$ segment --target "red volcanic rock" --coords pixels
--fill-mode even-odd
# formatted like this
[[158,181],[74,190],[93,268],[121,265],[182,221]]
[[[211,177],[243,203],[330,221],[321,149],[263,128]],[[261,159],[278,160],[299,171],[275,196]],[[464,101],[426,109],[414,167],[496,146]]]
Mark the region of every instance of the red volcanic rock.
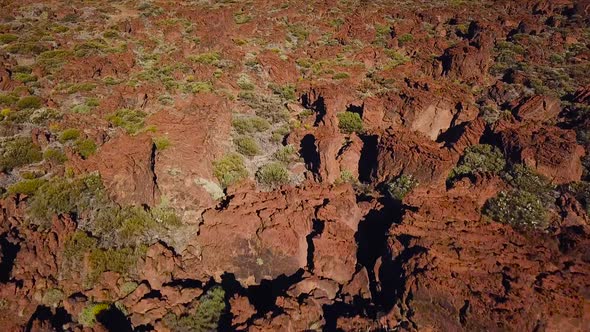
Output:
[[459,137],[456,142],[452,144],[452,149],[461,155],[465,149],[470,146],[479,144],[480,140],[484,133],[486,128],[485,120],[481,118],[477,118],[477,119],[468,123]]
[[581,103],[590,104],[590,86],[586,86],[579,89],[574,93],[573,97],[573,101],[577,103]]
[[[583,293],[590,275],[590,265],[573,253],[578,250],[586,250],[589,230],[586,225],[578,230],[587,237],[583,242],[573,243],[572,253],[563,254],[558,239],[546,234],[535,234],[525,235],[515,232],[510,226],[487,222],[480,219],[479,213],[485,197],[499,189],[496,180],[479,182],[473,189],[457,188],[448,193],[424,192],[413,192],[407,202],[415,208],[404,216],[403,221],[390,229],[389,246],[395,257],[399,257],[397,268],[402,270],[402,275],[398,282],[404,284],[399,311],[393,310],[381,319],[381,323],[390,327],[399,324],[399,312],[419,330],[460,330],[515,329],[530,330],[543,325],[549,330],[564,328],[568,330],[582,330],[589,315]],[[394,271],[387,271],[388,264],[383,264],[380,273],[385,276]]]
[[549,97],[537,95],[522,102],[520,104],[514,111],[514,115],[521,121],[547,121],[556,118],[560,111],[560,101]]
[[146,135],[131,136],[122,135],[103,145],[97,153],[86,160],[78,162],[78,168],[87,172],[98,171],[107,189],[113,198],[121,204],[146,204],[152,206],[159,202],[159,190],[153,168],[154,158],[154,145],[151,138]]
[[528,126],[512,127],[500,133],[501,141],[507,156],[511,156],[515,162],[520,162],[535,170],[541,174],[547,176],[553,183],[558,184],[581,180],[582,172],[582,167],[580,158],[585,154],[584,149],[576,143],[576,136],[575,132],[547,126],[538,128]]
[[361,139],[358,136],[354,135],[350,137],[350,143],[341,149],[337,155],[337,161],[340,166],[340,172],[349,172],[354,178],[358,178],[358,172],[359,162],[361,157],[361,153],[363,146]]
[[307,298],[300,302],[296,299],[285,297],[279,297],[277,300],[277,305],[284,309],[284,313],[276,316],[269,316],[256,320],[250,328],[250,330],[259,332],[266,331],[284,331],[293,332],[317,329],[325,324],[322,314],[322,307],[314,298]]
[[[356,207],[354,195],[351,186],[342,186],[332,190],[314,186],[301,189],[286,189],[280,192],[236,193],[227,206],[220,210],[212,209],[204,213],[198,236],[194,245],[199,251],[199,257],[183,260],[183,266],[190,266],[193,271],[218,278],[224,273],[233,273],[238,281],[245,285],[251,285],[263,279],[273,279],[282,274],[291,275],[307,266],[309,249],[307,237],[312,231],[312,220],[318,219],[335,225],[326,226],[328,230],[322,240],[318,240],[313,260],[320,263],[319,268],[328,277],[334,277],[340,282],[348,281],[352,272],[344,272],[349,268],[339,265],[344,271],[329,271],[330,265],[355,262],[354,231],[346,220],[360,220],[361,211]],[[347,243],[346,254],[336,258],[334,252],[343,243]],[[335,208],[346,205],[346,209]]]
[[450,102],[443,100],[436,101],[434,102],[423,99],[410,99],[408,105],[403,107],[408,110],[402,114],[404,125],[410,129],[421,133],[428,137],[432,140],[436,140],[439,135],[450,127],[455,111]]
[[147,281],[152,289],[161,289],[163,284],[172,280],[172,276],[179,262],[172,250],[160,243],[156,243],[148,248],[145,258],[145,262],[141,269],[142,278]]
[[378,157],[377,180],[382,181],[391,179],[403,174],[413,175],[421,184],[428,185],[440,185],[444,184],[450,171],[455,165],[458,160],[458,155],[454,154],[449,150],[421,135],[402,128],[395,130],[390,128],[383,133],[378,146]]
[[267,50],[256,56],[261,65],[272,81],[278,84],[283,85],[295,82],[299,75],[293,61],[285,60],[281,59],[277,53]]
[[240,296],[236,295],[229,300],[231,308],[231,312],[233,316],[232,321],[232,326],[239,328],[245,323],[256,313],[256,309],[250,303],[247,297]]
[[351,280],[355,271],[356,263],[356,251],[357,247],[354,238],[356,230],[349,227],[345,224],[336,222],[324,222],[322,233],[312,239],[314,248],[313,255],[313,259],[314,273],[319,276],[328,279],[334,280],[340,284],[344,284]]
[[488,71],[490,64],[490,53],[485,49],[479,49],[466,42],[462,42],[446,50],[442,57],[443,67],[443,75],[448,76],[452,78],[456,78],[471,82],[477,82],[482,81]]
[[231,126],[231,113],[225,101],[220,97],[213,95],[201,95],[195,98],[184,100],[179,100],[175,106],[175,110],[170,110],[158,113],[149,119],[148,123],[158,128],[158,133],[169,140],[170,145],[166,150],[156,151],[154,170],[160,192],[170,200],[171,205],[181,211],[186,211],[184,219],[188,222],[197,222],[197,211],[215,205],[214,194],[207,191],[208,186],[216,186],[217,181],[213,175],[212,162],[222,156],[226,151],[222,142],[227,142]]

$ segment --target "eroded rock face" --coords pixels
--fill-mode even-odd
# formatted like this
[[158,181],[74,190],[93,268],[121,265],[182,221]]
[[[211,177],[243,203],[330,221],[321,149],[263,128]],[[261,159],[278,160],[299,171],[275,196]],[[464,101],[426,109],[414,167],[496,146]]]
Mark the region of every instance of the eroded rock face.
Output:
[[534,127],[525,125],[504,130],[500,134],[505,153],[517,162],[521,162],[540,173],[551,179],[554,183],[558,184],[580,180],[582,174],[581,157],[585,155],[584,149],[576,143],[576,137],[574,132],[552,127]]
[[[400,311],[417,329],[454,330],[470,330],[494,327],[500,329],[533,329],[542,326],[549,329],[558,329],[561,325],[573,330],[584,330],[583,323],[588,317],[587,304],[583,298],[566,294],[578,294],[588,286],[587,279],[590,272],[587,265],[575,252],[587,250],[582,243],[565,256],[560,246],[559,236],[541,235],[531,237],[521,234],[506,226],[488,223],[480,218],[479,211],[483,202],[501,188],[501,181],[491,178],[478,183],[475,187],[458,187],[442,195],[431,192],[416,192],[404,202],[414,207],[413,212],[408,212],[400,225],[394,225],[390,230],[390,250],[394,258],[392,269],[401,269],[404,283]],[[583,220],[578,219],[578,226],[581,234],[588,234],[588,227]],[[385,262],[380,272],[384,277],[393,272]],[[393,310],[384,322],[397,315]]]
[[451,153],[449,150],[419,134],[404,129],[396,130],[390,128],[385,131],[381,137],[378,149],[378,163],[377,178],[381,181],[394,178],[401,174],[413,175],[419,182],[425,185],[439,185],[444,183],[450,171],[454,166],[458,159],[458,155]]
[[551,98],[540,96],[535,96],[523,102],[515,109],[515,115],[519,120],[528,121],[547,121],[556,118],[560,111],[559,101]]
[[[103,145],[99,153],[80,163],[79,168],[87,172],[98,171],[103,179],[105,185],[115,200],[121,204],[135,204],[140,205],[145,204],[151,206],[159,203],[159,192],[156,174],[154,173],[155,153],[155,147],[150,136],[144,135],[134,137],[122,135]],[[121,150],[121,146],[126,147]]]
[[[312,263],[316,274],[344,283],[351,279],[354,268],[356,246],[354,242],[355,225],[362,212],[356,205],[354,195],[349,186],[343,186],[338,190],[329,191],[320,187],[311,187],[304,189],[288,189],[280,193],[237,193],[223,210],[210,209],[204,213],[198,236],[193,245],[199,249],[199,258],[184,263],[192,265],[195,271],[218,278],[225,273],[232,273],[241,284],[250,285],[258,283],[263,279],[274,279],[281,275],[292,275]],[[313,237],[314,223],[322,221],[324,229]],[[340,254],[334,255],[336,249]]]

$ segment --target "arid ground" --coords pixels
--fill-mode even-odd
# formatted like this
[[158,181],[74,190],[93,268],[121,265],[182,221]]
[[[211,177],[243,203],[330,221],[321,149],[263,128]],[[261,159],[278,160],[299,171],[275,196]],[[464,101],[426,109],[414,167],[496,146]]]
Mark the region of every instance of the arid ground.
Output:
[[325,0],[321,1],[235,0],[72,0],[0,0],[0,331],[590,331],[590,1],[586,0]]

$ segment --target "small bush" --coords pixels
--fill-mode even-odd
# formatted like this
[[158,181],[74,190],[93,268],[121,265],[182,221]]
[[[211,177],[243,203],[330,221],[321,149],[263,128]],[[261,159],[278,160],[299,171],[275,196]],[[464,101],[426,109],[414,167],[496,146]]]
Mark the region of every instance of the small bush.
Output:
[[43,296],[43,297],[41,302],[45,305],[56,308],[65,297],[65,295],[62,290],[56,288],[52,288],[47,290]]
[[341,131],[346,134],[351,134],[355,132],[363,132],[363,123],[361,118],[358,113],[350,112],[344,112],[337,115],[339,122],[339,127]]
[[281,185],[286,184],[290,181],[289,171],[280,163],[271,163],[260,167],[256,174],[256,179],[260,184],[268,186],[273,187]]
[[473,175],[477,173],[488,172],[496,174],[503,170],[506,164],[506,162],[502,153],[499,149],[493,146],[485,144],[481,144],[468,147],[465,151],[458,164],[451,172],[448,180],[453,181],[463,177]]
[[80,136],[80,132],[78,129],[74,128],[68,128],[61,132],[59,139],[62,143],[69,141],[78,139]]
[[295,147],[291,145],[288,145],[281,148],[277,151],[274,153],[273,157],[277,160],[285,164],[290,164],[288,163],[294,162],[298,159],[298,155],[295,153],[297,152]]
[[483,210],[483,214],[496,221],[512,225],[513,227],[523,229],[543,229],[547,227],[548,219],[543,204],[539,198],[534,194],[521,190],[514,190],[507,192],[502,191],[495,197],[488,200],[485,205]]
[[207,291],[199,300],[199,304],[193,313],[187,316],[179,317],[174,314],[170,314],[164,317],[164,322],[167,327],[173,331],[214,331],[218,330],[219,320],[226,309],[225,296],[225,292],[222,287],[216,286]]
[[163,136],[161,137],[157,137],[153,138],[153,141],[155,145],[157,150],[160,151],[167,149],[171,144],[168,138]]
[[147,114],[141,111],[137,110],[123,109],[119,109],[113,114],[108,117],[108,119],[113,125],[118,126],[123,128],[130,134],[135,134],[143,128],[144,124],[144,120]]
[[120,248],[98,249],[93,250],[90,254],[89,259],[91,269],[91,273],[88,281],[93,284],[103,272],[110,271],[116,272],[122,275],[129,275],[132,270],[135,266],[140,257],[144,256],[147,248],[144,245],[137,248]]
[[252,116],[254,117],[240,118],[235,119],[231,122],[233,126],[239,134],[253,133],[258,132],[262,132],[267,130],[270,128],[270,124],[267,120],[257,116]]
[[234,144],[236,145],[237,149],[238,152],[246,156],[254,156],[259,154],[260,153],[260,149],[258,145],[255,140],[251,137],[246,136],[242,136],[234,139]]
[[0,170],[4,171],[9,171],[16,167],[18,167],[41,161],[42,157],[41,149],[37,146],[33,144],[32,140],[28,137],[16,137],[0,143]]
[[418,181],[411,175],[402,175],[396,179],[392,182],[387,185],[387,191],[390,196],[391,197],[396,200],[403,200],[405,196],[411,192],[414,188],[418,186]]
[[3,94],[1,95],[0,96],[0,104],[3,105],[7,105],[9,106],[14,104],[19,100],[18,96],[17,96],[13,94]]
[[221,55],[217,52],[209,52],[207,53],[202,53],[198,55],[189,56],[188,59],[195,62],[203,64],[211,65],[215,65],[220,61],[221,57]]
[[92,327],[96,324],[97,320],[97,315],[104,311],[108,310],[112,305],[105,303],[91,303],[84,308],[80,313],[78,317],[78,322],[86,327]]
[[349,78],[351,76],[348,73],[344,72],[340,72],[333,75],[332,78],[336,80]]
[[7,44],[15,41],[18,40],[18,36],[17,36],[13,34],[0,34],[0,44]]
[[234,15],[234,22],[239,25],[242,24],[248,23],[251,19],[251,16],[250,16],[245,13],[241,11],[240,12],[236,12]]
[[78,215],[82,212],[90,208],[95,203],[97,204],[105,199],[102,184],[99,177],[95,175],[90,175],[85,177],[74,179],[53,178],[38,188],[29,204],[29,215],[36,221],[43,223],[50,220],[54,214],[59,214],[74,213]]
[[213,163],[214,171],[214,175],[218,180],[223,187],[227,187],[236,183],[244,179],[248,176],[248,172],[244,164],[243,157],[240,155],[235,153],[231,153],[226,155],[219,160]]
[[31,195],[35,193],[41,186],[48,181],[44,179],[27,179],[16,183],[8,187],[7,192],[11,194],[18,194]]
[[295,86],[289,84],[289,85],[282,86],[275,84],[269,84],[269,87],[273,92],[275,94],[286,100],[292,101],[296,99],[296,93]]
[[342,170],[339,177],[335,182],[336,184],[347,183],[349,183],[354,184],[358,182],[351,171],[347,170]]
[[39,54],[47,50],[47,46],[37,42],[13,42],[8,45],[5,49],[7,52],[11,53],[27,55],[29,54],[34,55]]
[[43,154],[43,159],[52,162],[59,164],[63,163],[68,160],[67,159],[66,155],[61,151],[62,150],[51,148],[47,148]]
[[412,34],[403,34],[405,35],[401,35],[398,39],[399,45],[402,46],[407,43],[411,42],[415,39],[414,38]]
[[535,195],[546,205],[554,203],[555,199],[552,194],[554,188],[549,179],[535,172],[529,168],[521,164],[516,164],[507,172],[503,174],[503,178],[515,188],[521,190],[526,191]]
[[189,93],[189,92],[194,94],[199,93],[203,93],[212,92],[213,90],[213,85],[209,82],[189,82],[184,85],[183,90],[185,93]]
[[87,159],[87,158],[95,153],[97,148],[96,144],[93,140],[89,139],[78,139],[75,143],[75,147],[77,152],[85,159]]
[[43,103],[42,99],[36,96],[27,96],[22,98],[18,101],[16,105],[17,109],[21,110],[28,109],[37,109],[41,107]]
[[36,63],[48,69],[54,69],[58,68],[66,63],[68,57],[73,55],[71,51],[67,50],[63,50],[57,49],[59,50],[52,50],[43,52],[37,56]]
[[14,75],[14,79],[17,81],[24,83],[28,83],[37,81],[37,77],[28,73],[17,73]]
[[250,78],[246,75],[241,75],[238,79],[237,81],[237,85],[243,90],[250,91],[255,89],[255,85],[251,82]]

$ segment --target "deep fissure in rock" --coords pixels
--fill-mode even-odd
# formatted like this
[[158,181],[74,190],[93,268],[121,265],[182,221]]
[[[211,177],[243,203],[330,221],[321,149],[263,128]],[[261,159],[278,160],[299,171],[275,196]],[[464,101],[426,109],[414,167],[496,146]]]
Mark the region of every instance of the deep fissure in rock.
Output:
[[0,237],[0,247],[2,254],[2,259],[0,262],[0,282],[7,282],[10,278],[11,273],[17,254],[21,247],[17,244],[14,244],[8,241],[7,235],[3,235],[5,236]]
[[310,134],[304,136],[301,141],[300,148],[300,154],[303,159],[307,169],[316,175],[319,173],[320,159],[319,153],[316,144],[316,139],[314,135]]
[[325,222],[321,220],[315,219],[312,221],[313,225],[312,232],[306,236],[306,240],[308,245],[307,258],[307,267],[310,272],[313,272],[314,266],[313,260],[315,248],[313,241],[315,237],[322,234],[324,227]]
[[378,149],[378,142],[379,136],[375,135],[364,135],[360,137],[363,143],[363,146],[361,152],[361,156],[359,162],[359,180],[363,183],[370,183],[375,175],[377,169]]

